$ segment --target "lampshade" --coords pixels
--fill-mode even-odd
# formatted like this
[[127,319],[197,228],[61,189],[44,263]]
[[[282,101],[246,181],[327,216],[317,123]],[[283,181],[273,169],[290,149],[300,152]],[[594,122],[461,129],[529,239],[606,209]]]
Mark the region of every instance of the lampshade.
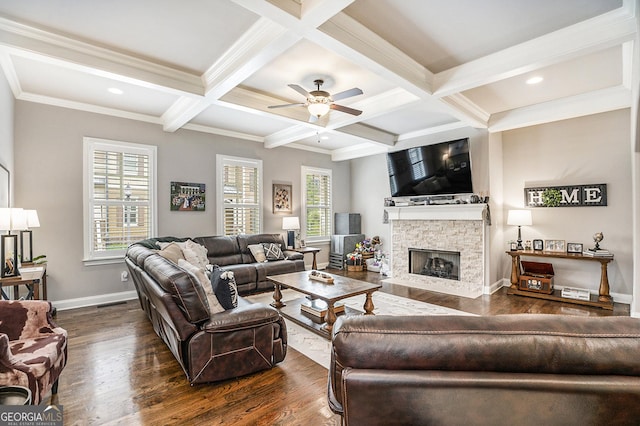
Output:
[[297,217],[285,217],[283,218],[282,229],[285,230],[299,230],[300,228],[299,218]]
[[508,212],[507,225],[526,226],[532,226],[532,216],[530,210],[509,210]]
[[316,103],[310,103],[307,108],[308,108],[309,113],[319,118],[329,112],[330,108],[330,104],[322,102],[318,102]]
[[25,211],[21,208],[0,208],[0,230],[4,231],[23,230],[27,229],[27,220]]
[[40,227],[40,224],[37,212],[36,210],[25,210],[27,223],[27,228],[35,228]]

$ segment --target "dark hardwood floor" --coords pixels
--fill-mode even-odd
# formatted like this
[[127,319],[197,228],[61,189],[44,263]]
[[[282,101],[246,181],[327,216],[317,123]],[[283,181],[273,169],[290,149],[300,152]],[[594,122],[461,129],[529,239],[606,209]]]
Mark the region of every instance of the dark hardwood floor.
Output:
[[[340,425],[340,418],[331,412],[326,402],[327,370],[289,347],[285,361],[271,370],[219,383],[190,386],[180,366],[163,342],[157,337],[136,299],[123,304],[104,307],[91,307],[57,312],[57,323],[69,332],[68,364],[60,379],[59,392],[53,402],[64,406],[64,425],[138,425],[214,425],[218,424],[251,425]],[[616,304],[613,311],[508,295],[506,289],[474,299],[469,299],[393,285],[383,284],[382,291],[477,314],[486,315],[525,313],[546,313],[590,316],[629,315],[629,305]],[[381,280],[379,273],[349,272],[348,276],[373,282]]]

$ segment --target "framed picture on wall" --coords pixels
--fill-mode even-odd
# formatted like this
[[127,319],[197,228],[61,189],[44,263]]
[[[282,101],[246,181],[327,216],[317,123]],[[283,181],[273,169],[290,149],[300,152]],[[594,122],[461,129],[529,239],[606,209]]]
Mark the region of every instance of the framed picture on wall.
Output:
[[292,185],[288,184],[283,184],[273,183],[273,213],[292,214]]
[[205,204],[206,184],[201,183],[175,182],[171,181],[170,185],[171,211],[205,211]]

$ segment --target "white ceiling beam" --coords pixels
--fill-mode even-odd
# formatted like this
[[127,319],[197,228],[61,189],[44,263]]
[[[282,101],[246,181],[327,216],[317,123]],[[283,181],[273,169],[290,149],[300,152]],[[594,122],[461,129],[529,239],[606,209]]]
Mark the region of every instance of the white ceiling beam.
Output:
[[296,43],[300,39],[288,32],[281,26],[266,19],[261,18],[246,32],[203,74],[202,79],[205,89],[205,99],[192,99],[182,98],[177,101],[163,114],[164,130],[170,132],[175,131],[183,126],[207,108],[211,102],[217,100],[258,70]]
[[636,31],[634,17],[623,7],[618,9],[503,50],[439,73],[434,76],[434,94],[439,97],[444,97],[526,73],[554,64],[611,47],[634,39]]
[[632,95],[630,90],[622,86],[618,86],[565,98],[494,114],[490,118],[488,131],[493,133],[552,122],[627,108],[631,106]]
[[332,151],[331,156],[332,161],[343,161],[375,155],[389,152],[389,147],[372,143],[365,142],[360,144],[338,149]]
[[25,25],[0,17],[0,45],[12,54],[54,65],[145,87],[150,87],[168,93],[183,95],[204,95],[204,90],[200,77],[180,70],[157,64],[87,43]]
[[455,111],[454,116],[460,120],[466,121],[468,125],[477,128],[487,128],[488,123],[490,116],[490,114],[481,108],[464,95],[457,93],[441,98],[441,101],[451,106],[453,111]]
[[21,85],[18,77],[12,60],[9,54],[5,52],[0,52],[0,66],[2,69],[9,85],[15,98],[17,98],[21,95],[22,91]]
[[469,127],[465,122],[457,122],[449,123],[415,131],[404,133],[398,136],[397,141],[398,142],[409,140],[421,137],[450,131]]

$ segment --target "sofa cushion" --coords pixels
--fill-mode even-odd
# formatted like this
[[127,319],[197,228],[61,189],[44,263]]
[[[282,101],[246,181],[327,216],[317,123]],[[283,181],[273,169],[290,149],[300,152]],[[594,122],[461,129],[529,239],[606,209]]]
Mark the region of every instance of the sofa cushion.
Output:
[[210,319],[209,308],[206,301],[206,295],[202,286],[199,281],[182,268],[177,267],[177,265],[158,254],[154,254],[147,257],[144,261],[143,268],[152,279],[165,291],[170,294],[178,307],[184,314],[187,321],[194,324]]
[[267,261],[266,255],[263,247],[262,244],[251,244],[253,245],[248,245],[248,247],[256,262],[263,262]]
[[185,260],[192,264],[201,268],[205,268],[209,263],[207,255],[207,248],[197,243],[192,240],[187,240],[182,248],[183,253]]
[[195,242],[206,247],[208,259],[210,264],[224,266],[245,263],[241,254],[237,238],[228,236],[207,236],[194,238]]
[[211,283],[205,269],[197,266],[183,259],[179,259],[178,266],[186,270],[188,273],[193,274],[195,279],[199,281],[203,288],[206,296],[210,314],[214,314],[225,311],[225,308],[221,305],[213,291]]
[[276,243],[262,243],[267,261],[284,260],[284,256],[280,245]]
[[211,274],[211,285],[216,296],[221,305],[226,309],[232,309],[238,306],[238,292],[233,272],[223,269],[216,265],[214,265]]
[[178,264],[179,259],[185,259],[182,249],[178,243],[172,242],[170,243],[166,243],[162,249],[158,252],[159,255],[172,262]]
[[248,247],[250,245],[266,243],[275,243],[280,245],[280,247],[285,247],[282,235],[278,234],[245,234],[237,236],[237,239],[241,255],[243,260],[241,263],[253,263],[254,259]]

